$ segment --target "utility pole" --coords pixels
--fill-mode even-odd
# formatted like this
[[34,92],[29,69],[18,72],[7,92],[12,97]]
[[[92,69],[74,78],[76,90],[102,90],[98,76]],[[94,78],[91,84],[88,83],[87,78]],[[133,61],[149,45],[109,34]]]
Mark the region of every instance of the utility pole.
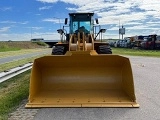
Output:
[[[122,35],[122,41],[123,39],[123,33]],[[122,24],[122,28],[123,30],[123,26]]]
[[120,19],[119,21],[119,41],[120,39]]
[[32,26],[31,28],[31,40],[32,38]]
[[123,25],[122,24],[122,28],[119,27],[119,38],[120,40],[120,35],[122,35],[122,40],[123,38],[124,33],[125,35],[125,29]]

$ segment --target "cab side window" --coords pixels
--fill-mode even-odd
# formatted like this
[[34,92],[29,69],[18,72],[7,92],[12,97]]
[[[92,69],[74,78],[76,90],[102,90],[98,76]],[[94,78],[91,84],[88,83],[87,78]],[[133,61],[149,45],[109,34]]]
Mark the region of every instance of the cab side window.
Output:
[[156,41],[160,41],[160,36],[157,36]]

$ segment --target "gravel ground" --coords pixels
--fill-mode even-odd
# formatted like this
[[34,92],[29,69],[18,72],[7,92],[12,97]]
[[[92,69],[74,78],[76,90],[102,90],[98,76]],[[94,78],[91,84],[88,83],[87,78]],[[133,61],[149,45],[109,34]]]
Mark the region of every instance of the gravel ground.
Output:
[[[140,104],[140,108],[46,108],[36,109],[36,113],[31,111],[35,109],[24,109],[24,104],[19,107],[15,112],[11,114],[11,116],[9,120],[18,120],[23,117],[23,120],[28,120],[28,116],[32,116],[30,120],[82,120],[160,120],[160,101],[159,103],[160,97],[160,67],[160,58],[142,57],[137,57],[129,56],[131,63],[133,72],[135,87],[135,94],[136,92],[137,102]],[[19,109],[22,109],[20,114]],[[14,116],[18,116],[17,118]]]
[[25,107],[24,107],[27,102],[27,100],[23,100],[21,104],[19,105],[21,106],[17,106],[19,107],[15,110],[17,111],[15,111],[8,116],[11,116],[7,119],[10,120],[34,120],[34,117],[37,113],[39,109],[25,109]]

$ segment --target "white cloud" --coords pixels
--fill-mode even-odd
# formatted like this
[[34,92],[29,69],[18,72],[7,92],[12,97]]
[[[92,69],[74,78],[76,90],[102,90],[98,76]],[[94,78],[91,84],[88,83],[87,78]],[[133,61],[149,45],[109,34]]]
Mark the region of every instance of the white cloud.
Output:
[[92,3],[90,0],[86,0],[82,2],[81,0],[38,0],[38,1],[50,3],[54,3],[60,1],[62,2],[76,5],[75,7],[69,8],[65,8],[71,11],[84,12],[93,12],[97,14],[100,19],[100,23],[104,25],[105,24],[113,24],[118,23],[119,19],[123,24],[126,23],[138,20],[146,20],[148,16],[152,16],[158,18],[160,18],[160,14],[159,16],[160,10],[159,12],[160,1],[158,0],[150,1],[152,0],[118,0],[118,2],[107,1],[101,0],[92,0]]
[[59,0],[37,0],[37,1],[45,3],[54,3],[58,1]]
[[133,25],[140,25],[144,23],[138,22],[127,22],[129,23],[125,23],[125,25],[130,25],[128,26]]
[[79,6],[86,5],[90,3],[92,3],[95,4],[93,3],[103,2],[103,0],[95,0],[89,1],[91,0],[86,0],[82,2],[81,0],[37,0],[37,1],[45,3],[55,3],[59,1],[66,3],[73,4]]
[[47,22],[59,23],[59,20],[58,19],[50,18],[45,18],[47,19],[43,19],[42,21]]
[[135,25],[137,26],[127,27],[127,29],[134,30],[158,30],[159,28],[152,27],[144,25]]
[[12,10],[12,8],[10,7],[2,7],[1,9],[0,7],[0,11],[5,11]]
[[23,21],[25,22],[20,22],[20,24],[25,24],[23,25],[30,23],[27,21]]
[[60,38],[59,34],[57,33],[50,32],[46,32],[42,33],[34,32],[34,34],[33,32],[31,36],[31,33],[15,34],[17,33],[7,34],[0,34],[1,41],[6,41],[10,40],[17,41],[30,41],[32,37],[33,38],[44,38],[44,40],[59,40]]
[[13,24],[18,23],[14,21],[10,21],[8,20],[6,21],[0,21],[0,23],[5,24]]
[[52,8],[52,6],[42,6],[44,7],[40,7],[39,10],[47,10]]
[[30,23],[28,21],[20,22],[13,21],[7,20],[5,21],[0,21],[1,24],[25,24]]
[[64,19],[59,19],[61,18],[52,17],[54,18],[48,18],[41,20],[45,22],[50,22],[59,24],[64,23]]
[[[157,34],[160,34],[160,30],[157,28],[160,28],[160,22],[159,24],[160,18],[160,11],[159,7],[160,5],[160,1],[158,0],[118,0],[114,3],[115,0],[86,0],[85,1],[79,0],[36,0],[36,1],[44,3],[50,3],[54,4],[57,2],[63,2],[65,3],[74,5],[74,7],[70,7],[66,8],[70,12],[94,12],[99,19],[99,23],[104,26],[107,25],[109,26],[107,32],[108,37],[117,38],[118,36],[119,22],[119,20],[121,25],[123,24],[126,28],[126,36],[132,35],[145,34],[149,34],[157,32]],[[65,21],[59,18],[47,18],[42,20],[42,21],[47,22],[51,22],[57,24],[65,23],[63,22]],[[52,32],[48,32],[46,33],[47,35],[45,36],[44,34],[40,33],[34,33],[34,37],[41,35],[46,37],[48,36],[52,36],[52,37],[48,37],[52,39],[54,36]],[[17,23],[22,24],[26,24],[29,22],[25,21],[23,22],[5,21],[1,21],[0,23],[8,23],[13,24]],[[7,7],[2,7],[4,8],[0,8],[0,12],[1,11],[11,10],[13,8]],[[49,9],[53,6],[43,6],[45,7],[40,7],[39,10],[44,10]],[[9,28],[4,27],[0,29],[1,32],[7,30],[11,29]],[[29,38],[27,36],[31,36],[27,33],[22,35],[26,36],[25,38]],[[42,29],[39,27],[32,28],[36,30]],[[23,38],[23,36],[14,34],[13,36],[18,36]],[[39,15],[41,14],[37,14],[35,15]],[[2,34],[5,35],[7,34]],[[9,36],[12,38],[10,35]]]
[[150,21],[145,23],[150,24],[157,24],[155,25],[160,24],[160,21],[154,22]]
[[34,31],[38,30],[43,29],[43,27],[39,27],[34,26],[30,27],[23,27],[29,29],[32,31]]
[[42,14],[36,14],[34,15],[40,16]]
[[0,27],[0,32],[6,32],[12,27],[2,27],[1,29]]
[[31,27],[32,30],[38,30],[42,29],[42,27]]

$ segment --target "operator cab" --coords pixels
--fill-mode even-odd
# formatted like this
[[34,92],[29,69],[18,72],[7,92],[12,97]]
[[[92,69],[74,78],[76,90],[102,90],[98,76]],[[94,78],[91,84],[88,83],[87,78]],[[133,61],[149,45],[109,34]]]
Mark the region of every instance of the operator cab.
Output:
[[[95,19],[96,21],[96,23],[95,25],[94,23],[94,13],[69,13],[70,23],[69,21],[69,26],[64,26],[63,25],[63,29],[61,33],[64,33],[65,37],[66,35],[66,42],[68,43],[70,40],[70,35],[73,35],[73,38],[71,39],[75,39],[72,41],[76,42],[78,40],[78,36],[80,37],[79,39],[85,39],[85,41],[91,43],[92,41],[92,37],[94,41],[101,41],[102,43],[102,33],[105,33],[106,31],[106,29],[101,29],[101,26],[100,25],[96,25],[97,24],[99,24],[98,19],[98,18]],[[64,28],[65,27],[69,27],[69,33],[65,33],[64,32],[64,30],[67,31]],[[65,18],[65,25],[67,25],[68,18]],[[99,40],[95,39],[99,36]],[[63,37],[63,34],[61,34],[62,35]],[[61,41],[63,41],[62,39]]]
[[75,33],[77,34],[79,32],[84,32],[86,34],[92,34],[93,32],[93,27],[94,21],[93,17],[94,13],[71,13],[69,14],[70,18],[70,34],[75,34]]

